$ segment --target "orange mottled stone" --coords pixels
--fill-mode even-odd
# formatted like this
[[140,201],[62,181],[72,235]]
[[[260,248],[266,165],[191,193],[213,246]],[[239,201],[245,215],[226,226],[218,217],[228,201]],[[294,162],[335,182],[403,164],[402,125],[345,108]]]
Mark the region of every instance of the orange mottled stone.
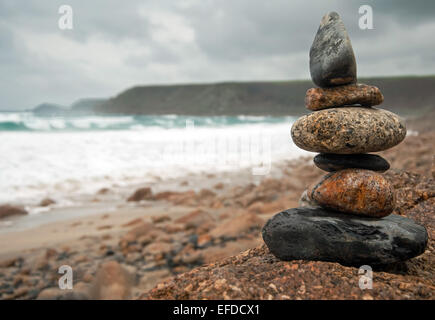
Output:
[[308,189],[308,197],[323,207],[335,210],[342,212],[380,218],[388,215],[394,210],[395,204],[395,196],[394,191],[390,183],[380,174],[369,170],[359,169],[348,169],[337,171],[326,175],[318,182]]
[[377,87],[363,84],[351,84],[328,88],[311,88],[306,92],[305,105],[307,109],[315,111],[328,108],[350,105],[355,105],[355,104],[367,107],[381,104],[385,98]]

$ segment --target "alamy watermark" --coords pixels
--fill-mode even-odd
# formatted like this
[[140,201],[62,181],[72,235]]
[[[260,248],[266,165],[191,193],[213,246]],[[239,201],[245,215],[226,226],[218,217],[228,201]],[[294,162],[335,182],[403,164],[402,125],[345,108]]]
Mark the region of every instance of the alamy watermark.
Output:
[[187,132],[164,146],[163,152],[156,157],[155,162],[161,164],[174,164],[182,166],[187,163],[199,166],[204,165],[207,167],[213,166],[213,168],[227,170],[235,169],[250,168],[253,175],[267,175],[271,169],[271,153],[272,137],[266,134],[261,130],[255,133],[249,134],[238,134],[234,132],[227,134],[223,128],[210,134],[210,130],[206,132],[207,136],[202,136],[203,132],[201,128],[196,128],[193,120],[187,120],[185,129]]
[[[360,15],[358,22],[359,28],[362,30],[370,30],[374,29],[373,20],[373,8],[369,5],[361,5],[358,10],[358,12]],[[69,5],[63,4],[58,9],[58,13],[62,15],[59,17],[58,24],[59,29],[64,30],[73,30],[73,8]]]
[[372,289],[373,287],[373,272],[371,267],[367,265],[364,265],[359,268],[358,273],[360,275],[359,280],[359,287],[361,290]]
[[73,271],[71,266],[67,265],[63,265],[59,267],[58,272],[59,274],[63,274],[64,275],[60,277],[58,281],[58,285],[61,290],[72,290],[73,288]]
[[358,11],[361,16],[360,17],[358,23],[359,27],[361,30],[365,30],[370,29],[368,30],[374,29],[373,22],[373,10],[371,6],[369,5],[361,5]]
[[58,25],[59,29],[64,30],[72,30],[73,28],[73,10],[71,6],[69,5],[61,5],[58,10],[58,13],[61,14],[58,21]]

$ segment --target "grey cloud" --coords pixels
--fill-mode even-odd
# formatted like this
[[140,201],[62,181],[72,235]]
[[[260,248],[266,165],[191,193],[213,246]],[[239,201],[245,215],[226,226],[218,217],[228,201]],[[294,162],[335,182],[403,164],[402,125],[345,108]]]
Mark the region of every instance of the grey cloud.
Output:
[[397,21],[406,25],[410,25],[424,23],[428,21],[433,21],[435,13],[435,2],[430,0],[385,0],[383,1],[372,1],[374,10],[378,11],[384,15],[388,16]]
[[139,14],[138,9],[140,5],[146,3],[142,1],[126,1],[122,2],[114,0],[73,1],[55,0],[44,2],[36,0],[27,0],[25,5],[18,1],[2,0],[4,3],[0,4],[0,17],[10,21],[10,27],[21,26],[42,32],[58,32],[58,20],[60,16],[57,9],[64,4],[68,4],[72,6],[74,14],[74,32],[67,33],[66,35],[83,42],[90,34],[98,34],[110,38],[115,41],[121,38],[127,38],[144,37],[148,36],[148,29],[146,21]]
[[315,10],[307,6],[303,6],[301,2],[285,1],[244,1],[226,2],[214,1],[188,12],[191,18],[191,22],[196,30],[200,47],[212,57],[231,59],[239,59],[254,56],[283,54],[305,50],[310,46],[322,14],[327,10],[323,0],[316,2]]
[[[349,32],[358,61],[360,75],[435,74],[434,45],[430,40],[433,36],[435,20],[435,1],[384,0],[374,1],[323,0],[301,1],[279,0],[247,0],[227,1],[213,0],[147,1],[131,0],[122,2],[117,0],[70,1],[58,0],[45,1],[29,0],[24,3],[14,0],[0,0],[0,80],[3,84],[0,88],[0,108],[27,108],[44,101],[68,104],[81,97],[114,95],[129,86],[139,84],[197,82],[209,82],[227,80],[295,79],[308,76],[308,52],[321,18],[327,11],[336,11],[340,13]],[[102,39],[108,46],[97,46],[95,50],[102,50],[88,54],[101,56],[102,63],[91,58],[86,66],[75,51],[61,59],[39,52],[29,51],[28,43],[20,43],[16,37],[17,31],[35,34],[42,37],[53,35],[69,40],[75,45],[72,50],[94,44],[96,38]],[[156,12],[170,13],[181,17],[194,32],[194,42],[188,43],[156,40],[152,16]],[[74,8],[74,30],[65,32],[57,28],[59,5],[69,3]],[[375,30],[359,30],[358,25],[358,7],[363,4],[373,5]],[[124,50],[112,50],[121,48],[129,41],[134,44]],[[175,39],[179,35],[177,30],[173,30]],[[62,44],[53,43],[54,48]]]

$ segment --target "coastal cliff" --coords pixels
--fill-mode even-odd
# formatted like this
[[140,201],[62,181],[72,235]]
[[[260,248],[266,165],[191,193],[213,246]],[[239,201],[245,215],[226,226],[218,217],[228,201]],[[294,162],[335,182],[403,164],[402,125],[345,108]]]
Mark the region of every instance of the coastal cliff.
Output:
[[[95,107],[96,112],[106,114],[167,114],[190,115],[270,115],[274,116],[306,114],[304,103],[305,92],[312,86],[312,82],[308,80],[302,81],[260,82],[232,82],[212,84],[171,85],[151,86],[137,86],[125,91]],[[435,85],[435,76],[427,77],[394,77],[386,78],[358,79],[363,83],[370,83],[382,89],[386,98],[381,108],[393,111],[400,115],[411,116],[420,114],[434,108],[435,94],[432,89]]]

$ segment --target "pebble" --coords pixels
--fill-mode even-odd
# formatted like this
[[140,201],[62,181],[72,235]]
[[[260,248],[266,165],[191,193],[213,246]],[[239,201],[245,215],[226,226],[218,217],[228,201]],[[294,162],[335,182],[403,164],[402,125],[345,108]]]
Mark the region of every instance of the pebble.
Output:
[[310,71],[313,82],[320,87],[325,87],[342,85],[350,83],[355,83],[357,74],[356,69],[356,62],[352,46],[348,35],[344,25],[338,13],[334,12],[330,12],[323,17],[316,35],[310,50]]
[[322,153],[315,156],[313,160],[316,166],[321,169],[330,172],[351,168],[355,168],[366,169],[379,172],[385,172],[390,168],[390,164],[383,158],[377,155],[369,154],[356,154],[350,155],[332,154]]
[[307,109],[315,111],[333,107],[347,106],[352,105],[359,105],[367,107],[378,105],[382,103],[384,99],[383,95],[377,87],[363,84],[351,84],[342,86],[327,88],[311,88],[306,92],[305,105]]
[[291,135],[294,142],[297,146],[305,150],[322,153],[353,154],[375,152],[388,149],[400,143],[406,137],[406,128],[404,123],[398,116],[391,112],[381,109],[357,107],[342,107],[322,110],[311,113],[300,118],[293,124],[291,131]]
[[394,190],[390,183],[380,174],[372,171],[361,169],[347,169],[330,173],[321,178],[321,180],[308,188],[308,197],[324,207],[342,212],[374,217],[383,217],[388,215],[394,210],[395,204],[395,197]]
[[11,216],[20,215],[25,215],[29,213],[21,206],[17,206],[6,204],[2,205],[0,205],[0,219],[3,218]]

